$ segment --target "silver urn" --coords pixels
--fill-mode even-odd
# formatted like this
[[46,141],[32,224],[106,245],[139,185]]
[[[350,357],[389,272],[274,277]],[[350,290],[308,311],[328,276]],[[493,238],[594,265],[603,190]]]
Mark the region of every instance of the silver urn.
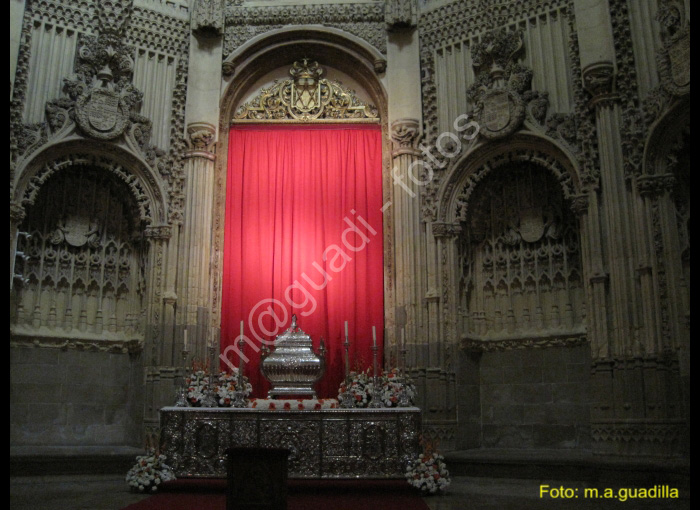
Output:
[[322,339],[318,353],[313,352],[311,337],[296,326],[296,315],[293,315],[291,327],[276,338],[274,350],[270,351],[265,346],[261,353],[261,373],[271,383],[272,387],[268,392],[268,399],[283,396],[309,396],[316,399],[316,393],[312,385],[322,378],[325,372],[326,364],[325,357],[327,353]]

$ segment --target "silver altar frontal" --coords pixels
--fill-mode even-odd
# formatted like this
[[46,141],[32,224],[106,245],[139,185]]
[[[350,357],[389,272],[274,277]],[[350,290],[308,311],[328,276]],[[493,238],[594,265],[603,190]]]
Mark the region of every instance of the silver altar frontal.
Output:
[[297,326],[296,315],[293,315],[291,327],[276,338],[274,350],[270,352],[263,348],[260,369],[264,377],[270,382],[272,387],[268,392],[268,398],[283,396],[304,396],[316,398],[316,394],[313,386],[325,373],[325,348],[322,340],[318,355],[312,351],[312,338]]
[[289,463],[289,477],[334,479],[353,478],[402,478],[408,461],[420,451],[421,413],[419,408],[351,409],[305,410],[266,410],[227,408],[191,408],[165,407],[160,410],[161,438],[161,450],[177,477],[226,477],[226,449],[232,447],[286,448],[290,450]]

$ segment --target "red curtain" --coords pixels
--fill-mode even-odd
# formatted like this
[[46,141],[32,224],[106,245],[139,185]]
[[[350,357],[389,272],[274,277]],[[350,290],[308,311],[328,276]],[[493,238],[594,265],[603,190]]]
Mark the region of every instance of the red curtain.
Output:
[[270,386],[259,371],[259,348],[289,327],[293,312],[297,315],[299,326],[312,337],[315,350],[323,336],[328,351],[326,375],[316,386],[319,397],[335,397],[344,375],[343,343],[344,320],[349,322],[351,349],[351,369],[371,367],[372,326],[375,326],[381,367],[383,335],[383,276],[381,131],[379,126],[337,125],[321,128],[310,126],[245,126],[232,128],[230,132],[222,295],[222,353],[237,367],[239,356],[233,346],[243,319],[248,340],[243,351],[248,361],[245,370],[253,385],[255,397],[265,397]]

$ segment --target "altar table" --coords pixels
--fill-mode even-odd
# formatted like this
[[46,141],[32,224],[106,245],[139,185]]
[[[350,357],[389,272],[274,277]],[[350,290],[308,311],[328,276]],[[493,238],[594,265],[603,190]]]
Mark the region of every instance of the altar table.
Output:
[[161,438],[161,452],[167,456],[167,464],[172,467],[177,477],[226,477],[226,449],[232,447],[286,448],[290,450],[289,463],[289,477],[334,479],[351,478],[402,478],[408,460],[420,451],[421,411],[417,408],[294,410],[261,410],[246,408],[194,408],[165,407],[160,410]]

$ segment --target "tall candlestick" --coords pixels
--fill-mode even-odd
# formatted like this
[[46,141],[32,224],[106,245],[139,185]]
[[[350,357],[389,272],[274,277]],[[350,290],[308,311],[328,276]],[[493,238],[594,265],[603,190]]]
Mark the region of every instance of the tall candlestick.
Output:
[[375,347],[377,346],[376,337],[376,330],[375,326],[372,326],[373,345]]
[[243,350],[242,352],[244,341],[244,321],[241,321],[240,326],[240,335],[238,340],[239,356],[239,378],[243,376],[242,370],[243,372]]
[[346,383],[349,376],[349,344],[348,327],[348,323],[349,322],[345,321],[345,338],[344,347],[345,353],[344,351],[345,361],[345,373]]
[[[401,350],[405,350],[405,328],[402,328],[401,333]],[[405,360],[401,360],[401,356],[399,356],[397,360],[397,364],[399,364],[402,371],[405,369]]]
[[184,339],[183,343],[184,349],[186,352],[188,349],[188,336],[187,328],[185,328],[184,331]]

